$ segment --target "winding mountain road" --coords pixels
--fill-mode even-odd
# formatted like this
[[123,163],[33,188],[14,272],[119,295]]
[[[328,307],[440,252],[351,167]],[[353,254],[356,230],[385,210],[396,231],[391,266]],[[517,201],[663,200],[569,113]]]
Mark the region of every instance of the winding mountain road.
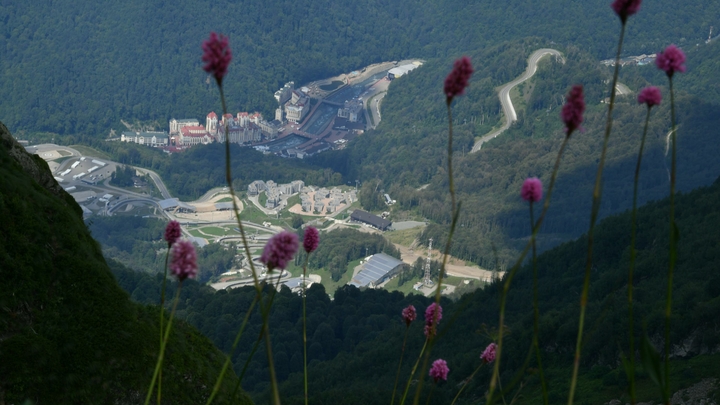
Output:
[[531,54],[528,59],[528,66],[522,75],[510,82],[502,86],[499,92],[499,97],[505,117],[505,122],[502,127],[487,134],[479,138],[475,143],[470,153],[478,152],[481,148],[483,143],[488,141],[496,137],[506,130],[511,126],[512,122],[517,121],[517,116],[510,97],[510,91],[516,86],[529,79],[536,73],[539,60],[546,55],[553,55],[564,63],[564,60],[560,52],[554,49],[544,48],[536,51]]

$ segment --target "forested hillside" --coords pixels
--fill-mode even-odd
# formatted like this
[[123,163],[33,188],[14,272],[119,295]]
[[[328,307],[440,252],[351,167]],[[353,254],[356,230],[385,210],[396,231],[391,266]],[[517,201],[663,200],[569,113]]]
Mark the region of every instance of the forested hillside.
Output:
[[[349,285],[338,290],[331,301],[319,284],[308,290],[308,346],[311,403],[319,404],[354,403],[385,404],[390,396],[405,327],[399,315],[403,307],[413,303],[421,314],[432,300],[419,296],[379,290],[360,291]],[[674,288],[672,331],[673,358],[672,391],[687,387],[703,378],[717,376],[719,347],[720,276],[715,269],[720,259],[717,230],[720,226],[720,179],[710,186],[677,197],[677,218],[681,236]],[[592,273],[580,381],[581,403],[602,403],[623,396],[627,383],[618,358],[628,343],[626,287],[629,255],[630,214],[626,213],[603,220],[597,228],[595,261]],[[545,367],[550,378],[550,403],[565,402],[577,331],[578,307],[587,242],[584,237],[547,251],[538,258],[540,323],[540,343]],[[432,398],[439,403],[450,403],[461,382],[478,366],[481,350],[496,337],[500,287],[499,282],[453,302],[443,299],[444,316],[439,329],[440,337],[431,357],[447,359],[451,371],[447,382],[436,388]],[[636,339],[646,334],[660,347],[662,340],[668,242],[668,203],[666,199],[643,206],[639,212],[635,292]],[[218,292],[191,282],[183,292],[180,316],[206,334],[222,349],[227,351],[242,320],[241,315],[255,294],[251,287]],[[284,287],[275,299],[270,322],[276,366],[282,385],[283,404],[302,404],[302,323],[300,298]],[[528,265],[519,270],[509,292],[506,322],[509,332],[503,357],[502,383],[506,388],[525,360],[532,338],[532,271]],[[139,290],[146,291],[146,302],[158,301],[161,278],[111,265],[122,286],[134,295]],[[258,403],[266,401],[267,371],[262,345],[249,364],[243,385]],[[240,373],[260,332],[260,317],[255,315],[243,337],[233,367]],[[478,373],[459,403],[479,403],[487,389],[491,368],[487,366]],[[408,374],[423,341],[421,316],[411,327],[403,376]],[[530,371],[523,378],[522,404],[539,403],[538,376]],[[658,400],[658,396],[646,371],[639,370],[640,401]]]
[[[139,404],[147,391],[156,361],[159,345],[159,312],[157,308],[133,303],[113,278],[98,245],[84,226],[80,207],[54,180],[45,161],[29,154],[13,140],[4,125],[0,123],[0,221],[0,365],[0,403],[19,404],[29,400],[36,404]],[[163,389],[163,404],[196,404],[205,401],[218,373],[224,357],[207,338],[185,322],[176,322],[166,351]],[[221,403],[228,403],[227,397],[237,378],[231,374],[221,390]],[[246,404],[251,402],[243,395],[240,402]]]
[[[609,95],[607,81],[612,78],[612,70],[601,65],[590,55],[573,46],[561,48],[566,60],[564,64],[549,57],[542,60],[537,75],[522,85],[514,99],[519,120],[507,131],[483,146],[481,152],[469,154],[474,138],[488,133],[502,118],[495,88],[520,75],[526,66],[526,58],[533,50],[553,45],[538,39],[527,39],[469,52],[476,69],[466,96],[457,99],[453,106],[455,165],[455,185],[463,204],[452,252],[484,266],[495,265],[493,246],[497,247],[501,263],[508,263],[529,234],[527,207],[518,196],[524,178],[536,176],[548,183],[556,154],[564,136],[559,114],[565,95],[573,84],[584,84],[588,106],[582,131],[573,135],[563,159],[550,211],[541,231],[540,246],[546,248],[587,231],[592,189],[599,157],[607,109],[600,101]],[[323,154],[312,159],[312,163],[333,168],[347,177],[378,183],[399,202],[394,209],[409,210],[440,225],[429,226],[422,239],[444,240],[450,220],[448,186],[446,170],[447,116],[441,82],[450,69],[449,61],[429,62],[412,74],[395,81],[383,104],[383,120],[378,129],[352,142],[346,150]],[[601,217],[630,208],[634,170],[646,108],[637,104],[637,91],[650,84],[660,86],[664,95],[664,103],[652,113],[640,183],[640,201],[651,201],[665,197],[669,191],[667,136],[670,126],[669,91],[666,78],[653,65],[622,67],[619,80],[630,87],[632,94],[618,97],[608,154]],[[720,145],[716,141],[720,124],[720,84],[720,42],[688,49],[688,73],[676,76],[675,85],[678,114],[678,188],[686,191],[710,183],[720,174]]]
[[[493,1],[458,2],[454,0],[366,1],[336,0],[306,1],[276,0],[261,2],[247,1],[139,0],[105,3],[83,0],[45,0],[29,2],[5,2],[0,5],[0,73],[0,92],[6,96],[0,101],[0,116],[14,133],[45,131],[62,135],[82,134],[105,138],[110,128],[123,129],[120,120],[158,121],[163,127],[169,118],[202,117],[209,111],[220,109],[216,91],[201,69],[200,44],[212,30],[228,34],[235,58],[225,81],[230,110],[260,110],[268,116],[276,106],[272,93],[288,79],[301,83],[353,70],[374,62],[414,57],[445,60],[459,53],[471,52],[504,41],[536,36],[564,47],[572,44],[601,60],[613,56],[618,26],[616,17],[609,11],[608,0],[573,1],[569,0],[510,0],[500,7]],[[660,0],[646,3],[629,28],[626,49],[629,54],[650,53],[672,41],[689,48],[704,39],[720,12],[720,3],[704,0],[688,0],[677,8],[672,0]]]

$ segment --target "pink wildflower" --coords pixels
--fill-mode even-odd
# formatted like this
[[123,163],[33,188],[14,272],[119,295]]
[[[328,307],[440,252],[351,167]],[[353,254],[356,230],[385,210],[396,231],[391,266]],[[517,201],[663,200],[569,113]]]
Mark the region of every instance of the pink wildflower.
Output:
[[536,202],[542,199],[542,183],[538,178],[534,177],[525,180],[522,186],[521,191],[521,197],[526,201],[532,202]]
[[228,38],[222,35],[218,36],[215,32],[211,32],[210,37],[202,43],[203,53],[202,60],[206,63],[203,69],[214,76],[219,86],[227,71],[227,68],[232,58],[232,56],[228,41]]
[[303,247],[306,252],[310,253],[317,249],[319,242],[319,233],[317,229],[311,226],[310,226],[305,229],[303,241]]
[[659,69],[665,71],[668,77],[672,78],[673,75],[676,71],[681,72],[685,72],[686,68],[684,64],[686,59],[685,55],[682,50],[678,48],[673,44],[670,44],[664,51],[657,55],[656,64]]
[[566,135],[570,136],[574,130],[578,129],[583,120],[583,114],[585,110],[585,105],[582,85],[574,85],[569,94],[568,94],[566,103],[563,107],[561,113],[561,117],[566,126]]
[[660,90],[656,87],[652,86],[648,86],[640,91],[638,98],[638,103],[643,105],[643,103],[647,104],[649,108],[661,103],[662,97]]
[[408,305],[407,307],[402,310],[402,316],[407,326],[408,326],[415,320],[417,315],[415,307],[412,305]]
[[642,0],[616,0],[612,3],[612,7],[615,12],[620,18],[623,24],[625,23],[628,17],[634,14],[639,10]]
[[433,362],[431,367],[429,371],[429,376],[433,378],[436,384],[441,380],[446,381],[449,371],[446,361],[442,359],[438,359]]
[[287,231],[283,231],[270,238],[270,239],[265,246],[260,259],[268,268],[271,271],[277,268],[281,269],[285,269],[289,261],[291,260],[298,249],[299,242],[296,234]]
[[437,325],[442,318],[442,307],[436,303],[433,303],[429,306],[428,306],[425,312],[425,325],[424,332],[425,336],[429,338],[435,335]]
[[173,246],[171,250],[171,261],[169,267],[172,273],[181,281],[185,280],[187,278],[195,278],[197,274],[197,259],[195,247],[189,240],[178,240]]
[[496,357],[496,355],[497,345],[494,343],[490,343],[483,352],[480,357],[485,363],[490,363],[494,361]]
[[169,246],[172,246],[181,236],[181,228],[179,222],[172,220],[167,224],[164,235],[164,239],[167,241]]
[[473,70],[470,59],[466,56],[463,57],[455,61],[453,69],[446,78],[444,84],[444,92],[447,98],[447,102],[450,103],[455,96],[464,94],[464,90],[468,86],[468,82],[473,72]]

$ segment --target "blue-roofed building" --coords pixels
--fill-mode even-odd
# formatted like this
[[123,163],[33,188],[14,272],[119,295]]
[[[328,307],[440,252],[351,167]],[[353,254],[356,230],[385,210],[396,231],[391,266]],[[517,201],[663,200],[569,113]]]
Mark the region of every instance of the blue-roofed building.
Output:
[[402,268],[404,264],[401,260],[395,258],[384,253],[374,254],[364,265],[362,269],[356,274],[348,284],[353,285],[359,288],[366,288],[364,287],[374,288],[399,272]]

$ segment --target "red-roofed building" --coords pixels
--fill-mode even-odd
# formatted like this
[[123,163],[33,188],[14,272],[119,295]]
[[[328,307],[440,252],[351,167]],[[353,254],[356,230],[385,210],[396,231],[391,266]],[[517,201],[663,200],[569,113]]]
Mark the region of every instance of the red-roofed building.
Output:
[[192,146],[200,144],[208,144],[213,142],[213,138],[209,135],[205,129],[205,127],[200,125],[201,126],[186,126],[181,129],[178,141],[180,146]]

